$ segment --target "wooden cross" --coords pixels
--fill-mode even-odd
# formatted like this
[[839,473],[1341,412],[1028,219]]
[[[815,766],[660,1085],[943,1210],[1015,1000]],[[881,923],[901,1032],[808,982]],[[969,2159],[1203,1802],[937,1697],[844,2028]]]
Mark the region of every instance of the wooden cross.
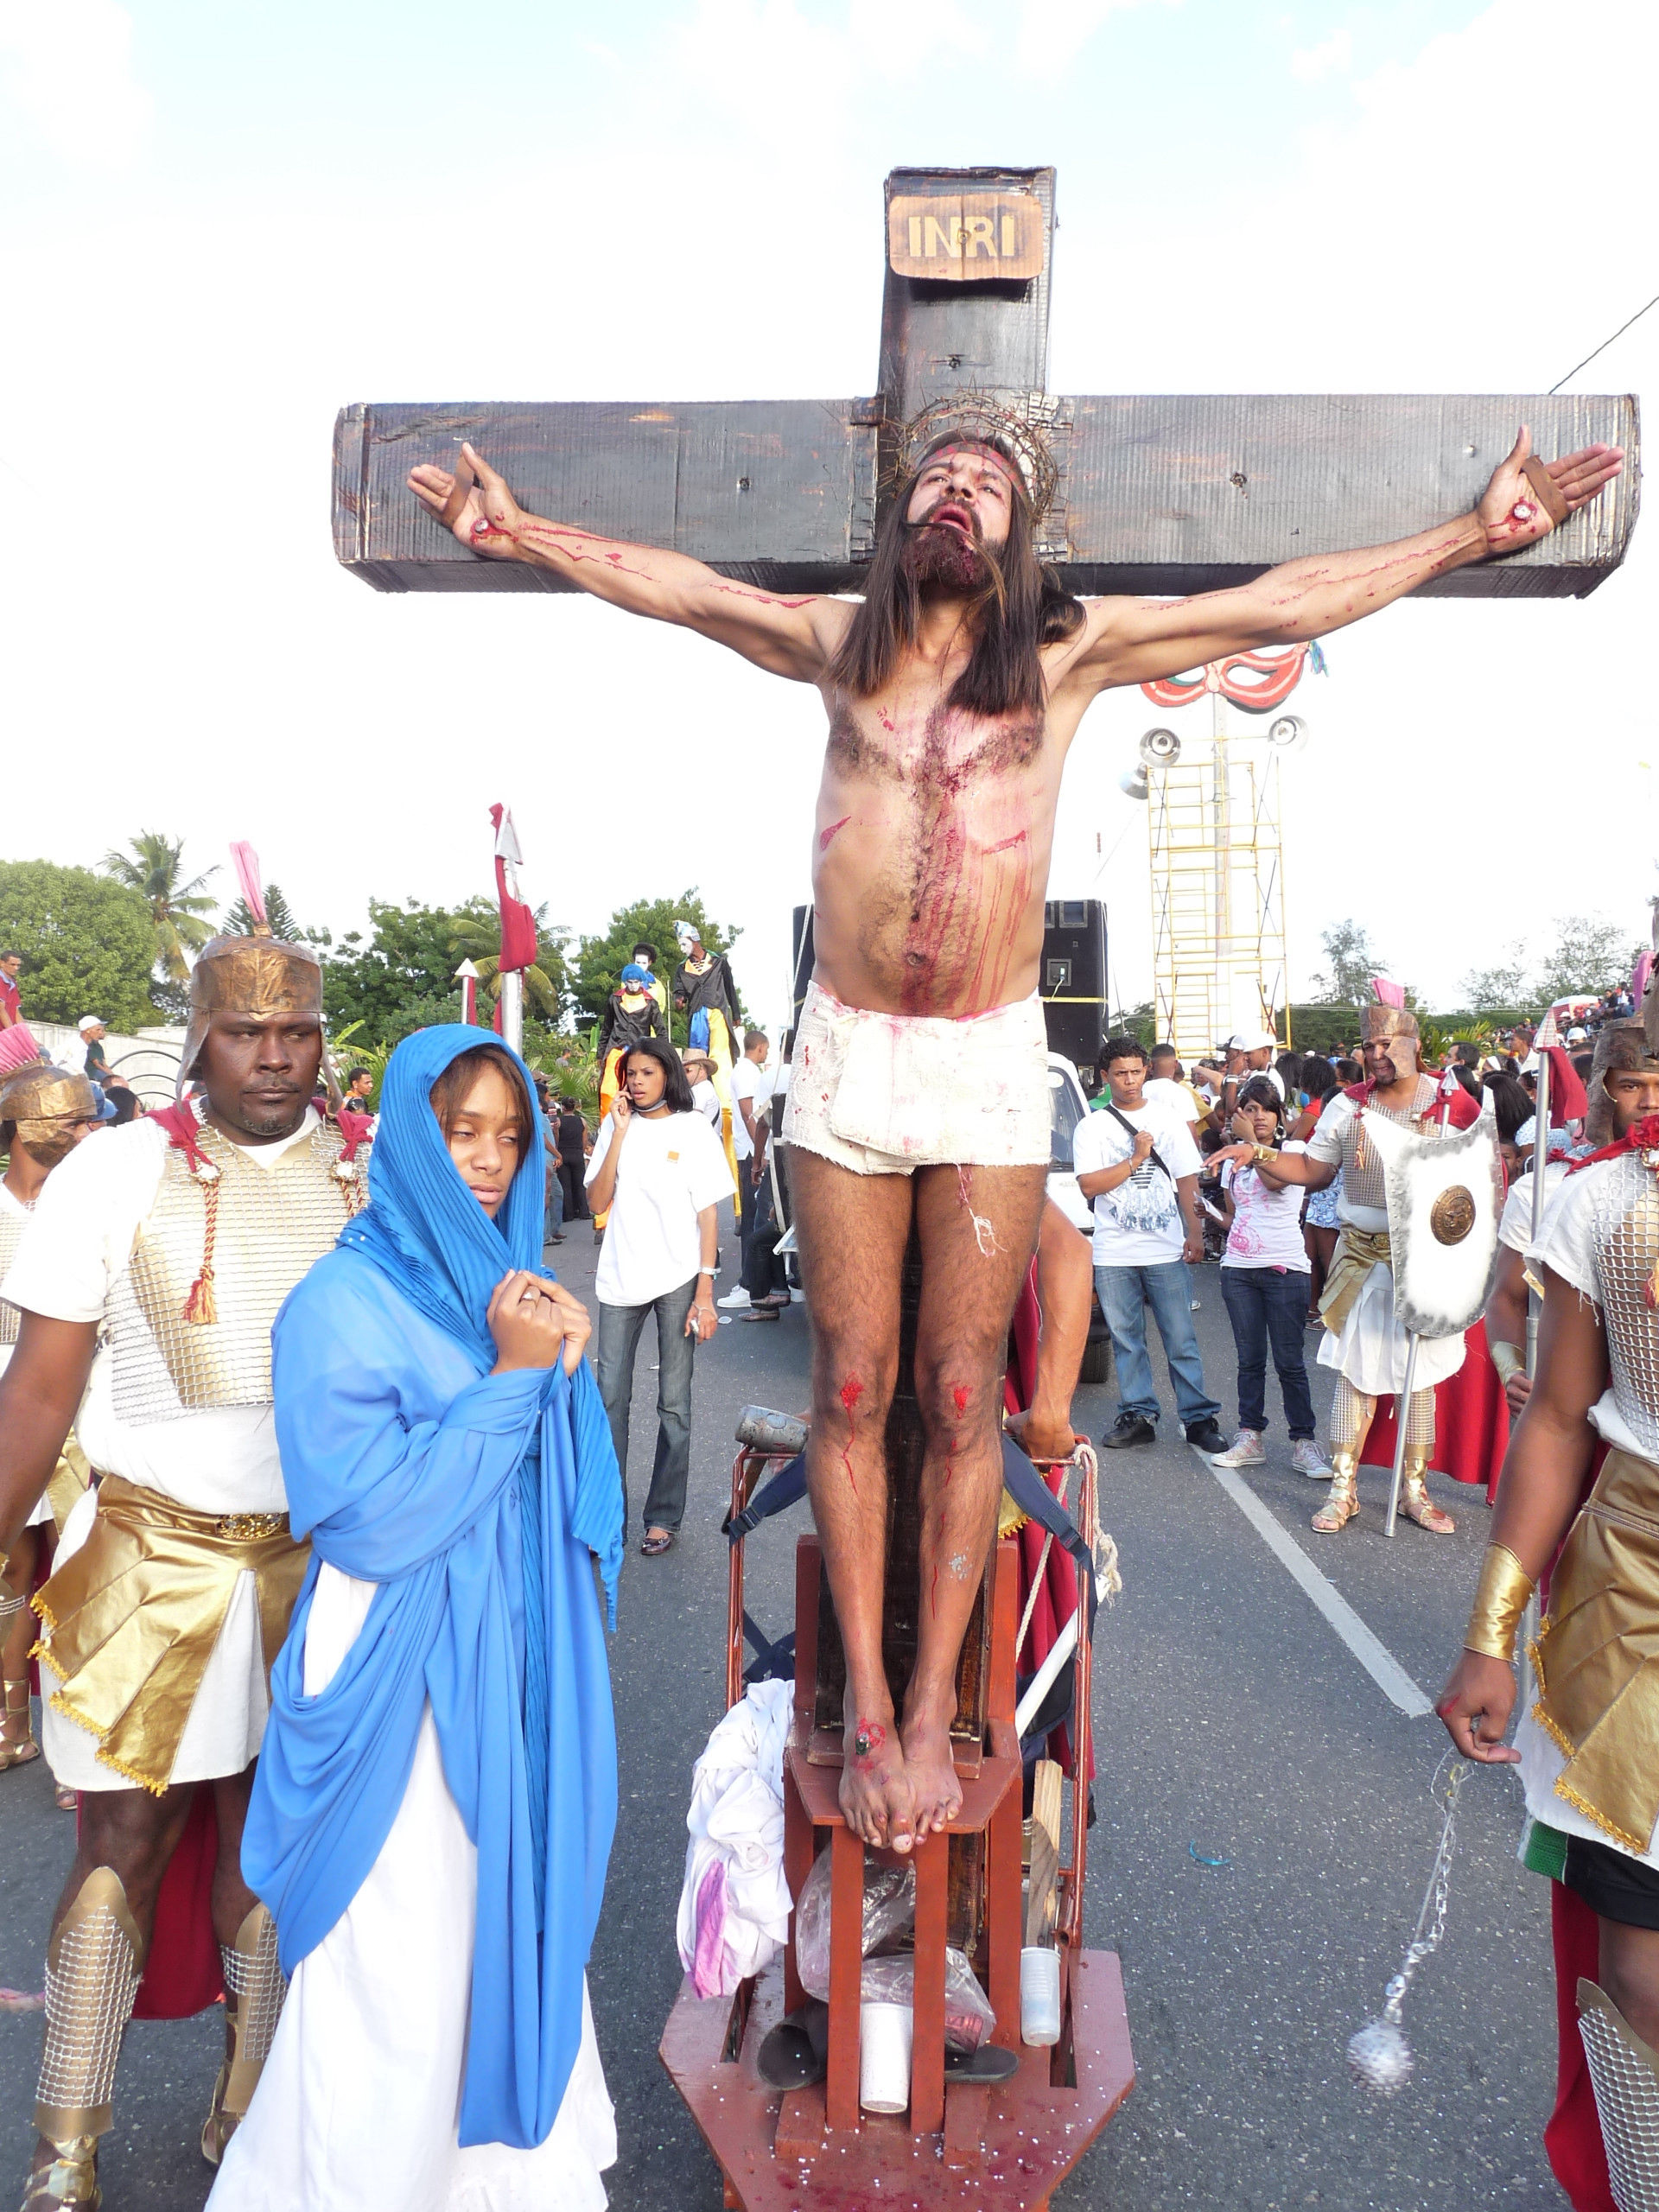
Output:
[[336,420],[333,510],[336,556],[378,590],[558,591],[574,588],[548,569],[471,556],[407,492],[405,475],[419,461],[454,467],[460,442],[469,439],[504,475],[524,508],[604,535],[688,553],[734,579],[789,592],[855,590],[873,549],[880,487],[893,474],[899,427],[930,403],[964,386],[995,393],[1046,426],[1059,471],[1058,495],[1039,528],[1039,549],[1075,594],[1185,594],[1243,582],[1277,562],[1401,537],[1473,506],[1524,420],[1546,459],[1601,441],[1626,448],[1625,474],[1545,539],[1511,556],[1459,569],[1422,588],[1432,595],[1583,596],[1623,560],[1637,509],[1637,406],[1630,396],[1413,395],[1050,397],[1045,385],[1053,233],[1053,169],[894,170],[887,180],[886,269],[876,396],[843,400],[351,405]]

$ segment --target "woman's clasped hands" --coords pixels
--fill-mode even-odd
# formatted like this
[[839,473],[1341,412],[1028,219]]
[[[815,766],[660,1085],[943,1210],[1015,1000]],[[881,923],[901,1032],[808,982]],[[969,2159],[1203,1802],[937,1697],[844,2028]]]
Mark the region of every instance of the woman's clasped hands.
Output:
[[547,1369],[561,1359],[567,1376],[575,1371],[591,1333],[592,1323],[586,1307],[557,1282],[524,1269],[510,1271],[494,1288],[486,1318],[499,1355],[493,1373],[501,1374],[525,1369]]

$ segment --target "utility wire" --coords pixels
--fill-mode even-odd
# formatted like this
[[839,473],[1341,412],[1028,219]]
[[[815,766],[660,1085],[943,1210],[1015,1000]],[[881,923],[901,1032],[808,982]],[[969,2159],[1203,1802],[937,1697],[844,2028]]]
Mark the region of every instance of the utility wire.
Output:
[[1554,396],[1566,382],[1586,366],[1659,302],[1659,294],[1657,294],[1583,359],[1549,388],[1549,396]]

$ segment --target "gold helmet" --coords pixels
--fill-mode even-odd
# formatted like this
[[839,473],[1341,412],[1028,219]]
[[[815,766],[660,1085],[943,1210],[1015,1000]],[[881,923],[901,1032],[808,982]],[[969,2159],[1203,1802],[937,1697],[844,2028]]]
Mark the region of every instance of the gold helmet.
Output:
[[[218,935],[204,946],[191,972],[189,1013],[175,1095],[181,1098],[193,1076],[214,1012],[242,1014],[261,1020],[288,1012],[307,1015],[321,1023],[323,1014],[322,973],[318,955],[308,946],[277,940],[268,928],[257,926],[254,936]],[[331,1102],[337,1106],[340,1096],[337,1077],[325,1044],[321,1068]]]
[[1419,1072],[1421,1066],[1421,1033],[1415,1016],[1406,1007],[1375,1002],[1363,1009],[1363,1043],[1385,1046],[1400,1077]]
[[40,1166],[52,1168],[73,1149],[78,1126],[100,1118],[92,1084],[85,1076],[44,1064],[24,1067],[0,1081],[0,1122],[15,1124],[17,1140]]

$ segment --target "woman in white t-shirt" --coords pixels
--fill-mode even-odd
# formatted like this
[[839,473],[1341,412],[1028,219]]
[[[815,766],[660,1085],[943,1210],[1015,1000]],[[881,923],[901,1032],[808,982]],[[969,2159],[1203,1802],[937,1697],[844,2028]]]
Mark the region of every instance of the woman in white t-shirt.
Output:
[[689,1470],[691,1386],[696,1345],[713,1337],[718,1320],[712,1298],[718,1205],[733,1195],[730,1172],[719,1136],[696,1108],[684,1071],[673,1050],[654,1039],[631,1046],[620,1066],[620,1090],[600,1131],[584,1178],[593,1211],[609,1214],[594,1284],[600,1309],[595,1365],[626,1495],[630,1409],[636,1351],[647,1313],[656,1316],[659,1372],[657,1444],[640,1550],[652,1557],[671,1548],[683,1516]]
[[[1265,1376],[1268,1348],[1278,1376],[1296,1471],[1327,1480],[1331,1471],[1315,1441],[1315,1420],[1303,1352],[1310,1287],[1309,1259],[1301,1231],[1301,1186],[1270,1187],[1257,1173],[1243,1144],[1223,1154],[1222,1185],[1229,1221],[1228,1243],[1221,1262],[1221,1286],[1237,1351],[1239,1424],[1234,1445],[1211,1464],[1235,1468],[1265,1464]],[[1251,1146],[1277,1144],[1283,1138],[1282,1104],[1274,1084],[1258,1075],[1242,1086],[1235,1123],[1249,1125]],[[1283,1150],[1304,1152],[1305,1145],[1291,1141]]]

